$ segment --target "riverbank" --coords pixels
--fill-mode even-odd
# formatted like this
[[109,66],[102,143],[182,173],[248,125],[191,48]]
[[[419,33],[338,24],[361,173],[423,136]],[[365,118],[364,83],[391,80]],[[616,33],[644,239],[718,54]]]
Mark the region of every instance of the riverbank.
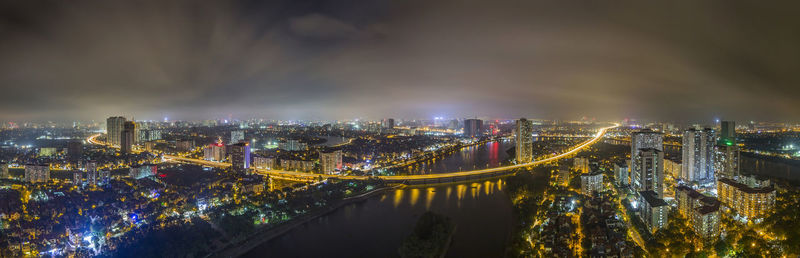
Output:
[[208,257],[238,257],[248,252],[258,246],[284,234],[295,228],[327,214],[335,211],[347,205],[363,201],[380,194],[403,187],[403,185],[394,185],[373,190],[359,195],[346,198],[336,203],[306,214],[302,216],[280,224],[260,230],[248,237],[243,242],[230,244],[226,247],[209,255]]

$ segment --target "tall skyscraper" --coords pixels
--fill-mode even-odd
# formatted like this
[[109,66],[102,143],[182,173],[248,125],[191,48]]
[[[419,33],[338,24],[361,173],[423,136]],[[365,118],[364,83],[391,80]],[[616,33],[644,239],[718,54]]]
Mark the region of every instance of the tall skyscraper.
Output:
[[702,130],[692,129],[686,130],[683,137],[681,178],[685,181],[706,181],[713,180],[714,176],[715,158],[715,134],[712,129],[708,128]]
[[524,118],[522,118],[516,121],[516,145],[515,147],[517,164],[528,163],[533,161],[533,126],[532,122]]
[[663,152],[663,134],[649,129],[645,129],[633,133],[631,136],[631,162],[630,171],[631,183],[634,187],[635,190],[639,182],[641,182],[640,178],[641,170],[641,163],[639,160],[640,156],[639,154],[641,149],[655,149]]
[[732,145],[736,145],[736,137],[737,137],[735,129],[735,121],[722,121],[720,126],[719,145],[726,145],[730,146]]
[[119,116],[114,117],[109,117],[107,120],[107,142],[115,146],[120,146],[121,142],[121,135],[126,118]]
[[236,170],[244,171],[250,168],[250,147],[248,142],[240,142],[231,145],[231,160],[232,168]]
[[231,138],[230,143],[234,144],[244,140],[245,139],[245,135],[244,131],[240,130],[234,130],[236,131],[231,131]]
[[337,170],[341,170],[342,166],[342,150],[336,150],[334,151],[320,151],[319,156],[321,169],[321,173],[326,174],[332,174]]
[[131,153],[133,145],[135,145],[136,141],[136,122],[131,121],[124,122],[122,131],[120,137],[120,151],[123,153]]
[[479,119],[465,119],[464,122],[464,126],[463,135],[466,137],[476,137],[481,135],[482,131],[483,121]]
[[652,191],[656,193],[658,198],[663,198],[664,162],[664,153],[660,150],[652,148],[639,149],[640,151],[637,160],[640,163],[636,165],[640,168],[640,175],[634,183],[633,181],[634,190],[639,191]]

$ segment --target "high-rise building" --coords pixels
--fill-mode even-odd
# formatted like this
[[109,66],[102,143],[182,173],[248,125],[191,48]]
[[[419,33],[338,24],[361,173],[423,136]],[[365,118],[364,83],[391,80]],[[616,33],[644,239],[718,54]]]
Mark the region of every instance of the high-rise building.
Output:
[[394,128],[395,124],[395,120],[392,118],[387,118],[383,120],[382,124],[383,128],[392,129]]
[[48,182],[50,179],[50,169],[48,164],[36,165],[38,164],[25,164],[24,179],[25,182],[34,183]]
[[630,184],[629,177],[629,169],[628,165],[623,162],[623,163],[614,164],[614,168],[615,182],[618,186],[626,186]]
[[715,147],[715,170],[717,174],[718,178],[727,178],[734,179],[739,176],[740,172],[739,159],[740,161],[740,150],[738,146],[734,145],[719,145]]
[[96,162],[87,162],[85,166],[85,169],[86,183],[93,186],[97,186],[101,180],[101,176],[98,171]]
[[715,154],[714,148],[715,144],[715,134],[713,130],[709,128],[699,130],[692,128],[684,132],[682,150],[682,166],[680,178],[686,181],[700,181],[702,182],[714,180]]
[[638,213],[640,218],[644,223],[650,232],[654,233],[658,230],[667,226],[668,218],[669,206],[663,199],[659,198],[657,193],[653,191],[640,191],[638,203],[640,205]]
[[232,168],[240,171],[244,171],[250,168],[250,147],[248,142],[240,142],[231,145],[231,160]]
[[235,144],[245,140],[245,135],[244,131],[240,130],[234,130],[236,131],[231,131],[230,135],[231,133],[230,143]]
[[481,136],[482,133],[483,121],[479,119],[465,119],[464,121],[464,125],[463,136],[468,137],[476,137]]
[[123,127],[120,137],[120,151],[123,153],[131,153],[133,147],[136,143],[136,123],[132,121],[125,121]]
[[643,149],[640,149],[639,156],[636,160],[640,163],[635,165],[641,169],[640,174],[636,181],[632,182],[634,190],[639,191],[652,191],[656,193],[658,198],[663,198],[663,194],[664,166],[663,167],[664,159],[664,153],[658,149],[650,148]]
[[82,142],[79,140],[72,140],[68,142],[67,153],[67,157],[68,161],[72,162],[76,162],[80,160],[82,156]]
[[727,178],[722,178],[717,181],[717,192],[720,201],[737,212],[741,216],[749,219],[764,218],[775,206],[776,191],[771,185],[751,184],[750,185]]
[[532,122],[524,118],[522,118],[516,121],[516,144],[515,148],[516,154],[516,160],[517,164],[529,163],[529,162],[533,161],[533,126]]
[[114,117],[109,117],[106,124],[107,128],[107,142],[115,146],[120,146],[121,142],[121,137],[124,124],[126,122],[126,118],[119,116]]
[[207,160],[215,161],[220,162],[224,160],[226,156],[226,150],[225,146],[221,143],[212,143],[207,146],[204,150],[204,159]]
[[632,185],[635,187],[640,180],[641,162],[638,160],[640,156],[639,154],[640,150],[648,148],[663,151],[663,134],[649,129],[645,129],[633,133],[631,136],[631,173],[630,173]]
[[585,173],[580,175],[581,179],[581,193],[585,195],[591,196],[595,193],[597,193],[603,190],[603,174],[599,172],[592,173]]
[[342,150],[336,150],[334,151],[320,151],[319,153],[320,159],[321,173],[326,174],[331,174],[338,170],[341,170],[342,166]]
[[737,135],[735,129],[735,121],[722,121],[720,125],[720,132],[718,145],[736,145],[737,141],[736,140]]
[[697,234],[705,238],[715,238],[720,235],[719,226],[719,213],[720,201],[713,197],[706,196],[687,186],[682,185],[675,188],[675,198],[678,204],[678,211],[687,218]]

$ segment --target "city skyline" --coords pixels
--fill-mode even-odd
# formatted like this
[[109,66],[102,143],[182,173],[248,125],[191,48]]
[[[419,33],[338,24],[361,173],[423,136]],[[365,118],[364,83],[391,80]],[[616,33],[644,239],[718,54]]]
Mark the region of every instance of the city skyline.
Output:
[[599,5],[557,4],[536,2],[511,4],[479,2],[464,3],[417,1],[355,1],[343,4],[312,1],[279,1],[256,3],[246,1],[197,3],[190,1],[137,3],[51,2],[28,1],[4,3],[0,29],[0,83],[6,91],[0,99],[0,120],[93,120],[113,113],[149,120],[173,119],[194,120],[215,117],[268,117],[278,119],[414,118],[441,117],[536,117],[548,119],[566,119],[584,116],[601,120],[620,120],[626,118],[699,121],[720,117],[741,121],[756,120],[787,121],[800,115],[800,105],[791,100],[800,94],[795,86],[800,80],[792,71],[799,66],[791,12],[797,4],[789,1],[768,6],[740,1],[649,3],[627,2]]
[[797,1],[689,0],[654,2],[627,0],[609,2],[426,0],[215,0],[73,1],[29,0],[0,2],[0,236],[0,257],[681,257],[800,257],[800,101],[800,33]]

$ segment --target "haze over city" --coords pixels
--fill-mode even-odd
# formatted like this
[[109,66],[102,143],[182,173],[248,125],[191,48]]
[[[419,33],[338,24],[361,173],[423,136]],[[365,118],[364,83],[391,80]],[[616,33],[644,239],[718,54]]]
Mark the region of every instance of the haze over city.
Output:
[[1,120],[97,120],[110,112],[156,121],[166,117],[186,120],[220,117],[287,119],[413,118],[426,119],[436,116],[510,118],[525,116],[555,119],[571,119],[585,116],[601,119],[663,119],[677,121],[709,121],[718,116],[730,119],[788,121],[800,114],[797,68],[800,64],[798,27],[797,1],[778,1],[767,4],[744,1],[675,1],[656,3],[625,1],[610,3],[555,3],[543,1],[321,1],[69,1],[5,1],[0,7],[0,83],[5,91],[0,97]]

